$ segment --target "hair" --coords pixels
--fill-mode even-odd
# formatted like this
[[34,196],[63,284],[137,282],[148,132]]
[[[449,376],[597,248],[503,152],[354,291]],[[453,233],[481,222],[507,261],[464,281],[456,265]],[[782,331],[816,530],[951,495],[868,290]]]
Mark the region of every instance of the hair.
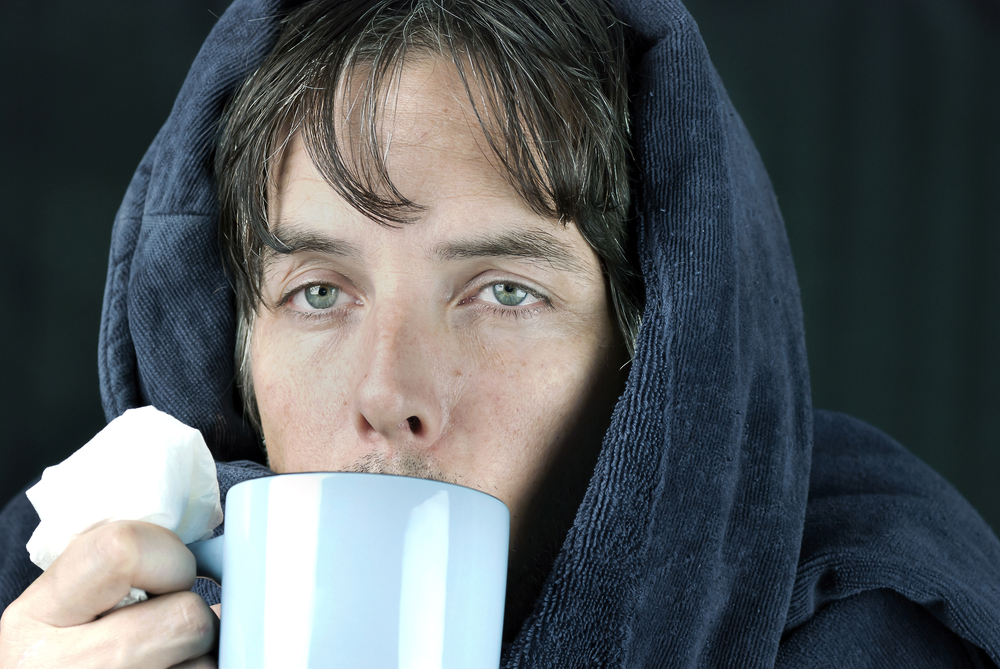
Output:
[[[268,193],[289,137],[299,133],[319,173],[348,203],[380,225],[397,226],[409,223],[421,207],[402,196],[387,175],[380,130],[382,101],[408,58],[438,57],[453,63],[500,169],[532,210],[565,224],[573,222],[600,259],[621,332],[631,355],[641,316],[641,288],[626,254],[626,233],[630,202],[630,154],[625,29],[602,0],[311,0],[287,15],[273,50],[230,100],[222,119],[215,166],[220,202],[220,245],[233,279],[237,306],[236,366],[247,417],[260,430],[250,365],[250,339],[262,298],[263,254],[266,246],[280,253],[289,250],[268,228]],[[357,136],[339,137],[346,95]]]

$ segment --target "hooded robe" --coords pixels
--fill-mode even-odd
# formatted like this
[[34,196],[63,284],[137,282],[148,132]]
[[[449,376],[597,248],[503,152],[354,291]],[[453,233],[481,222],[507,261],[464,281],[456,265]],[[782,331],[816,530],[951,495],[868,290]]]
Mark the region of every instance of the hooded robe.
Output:
[[[631,30],[633,150],[636,162],[633,226],[646,295],[642,324],[625,391],[617,404],[587,493],[530,615],[514,640],[503,647],[502,667],[988,667],[1000,662],[1000,541],[952,487],[888,436],[848,416],[812,409],[799,292],[783,223],[765,169],[706,52],[695,23],[678,0],[615,0],[616,11]],[[216,458],[222,494],[240,480],[267,475],[258,438],[243,417],[234,383],[235,307],[217,243],[217,202],[211,169],[217,125],[224,103],[269,51],[279,31],[278,19],[294,2],[236,0],[215,26],[195,60],[170,116],[140,164],[114,223],[101,326],[99,360],[103,405],[109,421],[130,408],[151,404],[202,431]],[[22,493],[0,514],[0,608],[5,608],[39,574],[23,547],[39,520]],[[202,583],[199,590],[217,602],[218,593]]]

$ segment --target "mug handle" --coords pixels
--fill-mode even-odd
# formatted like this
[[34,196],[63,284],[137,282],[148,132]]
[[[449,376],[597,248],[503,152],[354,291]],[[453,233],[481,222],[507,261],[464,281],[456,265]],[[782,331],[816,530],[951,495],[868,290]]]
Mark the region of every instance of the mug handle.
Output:
[[187,548],[194,554],[196,560],[197,576],[208,578],[221,586],[223,578],[223,544],[224,534],[213,538],[187,544]]

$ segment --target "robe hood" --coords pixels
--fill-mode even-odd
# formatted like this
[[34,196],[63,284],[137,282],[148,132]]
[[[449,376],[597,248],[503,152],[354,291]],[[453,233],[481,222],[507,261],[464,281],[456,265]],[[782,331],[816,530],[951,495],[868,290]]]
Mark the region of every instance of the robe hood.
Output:
[[[781,643],[827,603],[872,589],[891,589],[931,610],[937,619],[999,662],[1000,546],[988,528],[946,484],[892,442],[861,423],[812,410],[799,291],[782,219],[766,171],[708,56],[694,20],[677,0],[617,0],[613,6],[631,31],[633,150],[637,166],[632,227],[646,293],[642,324],[625,392],[617,404],[588,490],[535,608],[515,640],[504,648],[505,667],[774,666]],[[214,28],[194,63],[168,119],[139,166],[114,224],[101,330],[99,358],[102,400],[109,420],[134,407],[150,404],[201,430],[219,463],[263,459],[259,441],[241,411],[234,373],[235,302],[217,244],[217,207],[212,165],[219,116],[227,99],[270,50],[278,34],[278,20],[295,2],[236,0]],[[875,513],[850,504],[870,492],[858,479],[873,456],[892,463],[880,479],[887,506]],[[922,516],[948,517],[955,545],[936,535],[938,525],[919,517],[889,541],[899,518],[909,518],[915,508]],[[267,471],[247,463],[219,464],[223,487]],[[911,567],[893,581],[893,556],[912,562],[916,552],[930,565],[919,581]],[[844,521],[859,529],[845,539],[838,534]]]

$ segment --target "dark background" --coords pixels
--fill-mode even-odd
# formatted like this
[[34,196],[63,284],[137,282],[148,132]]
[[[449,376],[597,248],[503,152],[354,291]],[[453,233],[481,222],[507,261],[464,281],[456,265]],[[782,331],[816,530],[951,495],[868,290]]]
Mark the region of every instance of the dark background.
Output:
[[[957,486],[995,529],[1000,527],[1000,357],[1000,73],[1000,3],[983,0],[693,0],[687,4],[699,22],[710,52],[768,167],[786,219],[802,287],[815,405],[853,413],[895,436]],[[46,466],[61,461],[103,426],[95,358],[111,222],[133,171],[165,117],[202,40],[228,3],[223,0],[172,0],[168,2],[7,0],[0,9],[0,210],[5,253],[0,265],[0,374],[0,501],[11,497]]]

